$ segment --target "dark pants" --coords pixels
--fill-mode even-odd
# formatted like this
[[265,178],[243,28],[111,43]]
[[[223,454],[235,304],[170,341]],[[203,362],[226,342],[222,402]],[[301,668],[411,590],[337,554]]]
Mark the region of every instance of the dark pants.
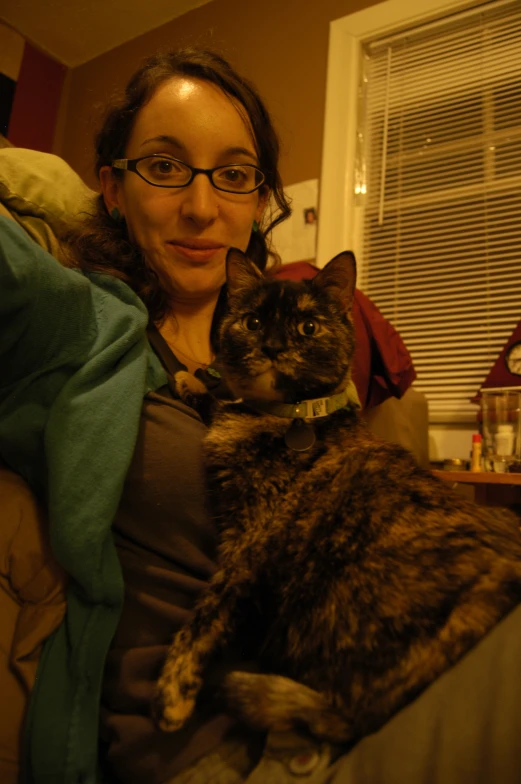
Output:
[[367,737],[348,753],[343,755],[326,744],[313,744],[294,734],[273,734],[269,737],[262,759],[252,769],[239,745],[223,749],[222,757],[206,758],[195,765],[193,770],[171,780],[173,784],[264,784],[402,784],[521,784],[521,604],[456,665],[376,733]]
[[399,713],[378,732],[364,739],[348,754],[336,762],[322,780],[331,784],[521,784],[521,604],[456,665],[442,676],[414,702]]

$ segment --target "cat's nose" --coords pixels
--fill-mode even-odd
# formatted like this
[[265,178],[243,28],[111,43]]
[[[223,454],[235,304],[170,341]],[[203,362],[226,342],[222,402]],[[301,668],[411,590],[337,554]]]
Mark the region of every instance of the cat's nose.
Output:
[[278,355],[282,352],[283,348],[281,345],[264,345],[262,350],[268,358],[272,360],[276,359]]

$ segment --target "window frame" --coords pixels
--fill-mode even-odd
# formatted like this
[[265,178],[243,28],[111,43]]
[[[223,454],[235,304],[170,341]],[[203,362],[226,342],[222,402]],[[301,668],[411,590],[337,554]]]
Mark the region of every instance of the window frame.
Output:
[[[409,3],[403,0],[388,0],[332,22],[330,28],[323,152],[319,205],[320,221],[317,243],[317,264],[322,267],[328,260],[347,248],[352,249],[357,257],[359,280],[363,279],[363,230],[364,208],[355,194],[357,167],[357,139],[363,45],[371,41],[395,35],[405,28],[419,26],[455,15],[475,11],[482,5],[489,5],[490,0],[418,0],[412,11]],[[439,414],[430,417],[430,433],[449,427],[462,434],[475,427],[468,416],[464,417],[449,415],[443,416]],[[507,5],[511,0],[497,0],[497,6]]]
[[317,266],[322,267],[337,254],[346,249],[350,249],[361,258],[360,237],[360,211],[355,209],[354,181],[356,161],[357,114],[362,45],[370,39],[393,33],[402,26],[419,25],[446,15],[473,8],[480,3],[467,0],[417,0],[412,11],[410,0],[385,0],[368,8],[331,22],[328,55],[324,133],[319,202],[319,223],[317,241]]

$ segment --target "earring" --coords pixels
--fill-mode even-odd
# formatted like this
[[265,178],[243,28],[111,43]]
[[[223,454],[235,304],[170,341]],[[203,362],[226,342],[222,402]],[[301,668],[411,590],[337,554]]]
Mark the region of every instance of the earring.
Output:
[[115,222],[119,222],[123,219],[117,207],[115,207],[111,210],[110,214],[112,218]]
[[259,225],[257,221],[255,219],[253,223],[252,230],[254,232],[258,232],[259,228]]

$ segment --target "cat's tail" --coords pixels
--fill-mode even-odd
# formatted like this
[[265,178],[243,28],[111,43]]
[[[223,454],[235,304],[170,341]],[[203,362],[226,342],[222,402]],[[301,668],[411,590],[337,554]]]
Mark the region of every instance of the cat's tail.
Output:
[[278,730],[282,731],[306,727],[313,736],[335,743],[345,743],[353,739],[353,725],[332,705],[325,695],[286,677],[277,675],[235,671],[227,674],[222,685],[228,708],[252,727],[262,730]]

